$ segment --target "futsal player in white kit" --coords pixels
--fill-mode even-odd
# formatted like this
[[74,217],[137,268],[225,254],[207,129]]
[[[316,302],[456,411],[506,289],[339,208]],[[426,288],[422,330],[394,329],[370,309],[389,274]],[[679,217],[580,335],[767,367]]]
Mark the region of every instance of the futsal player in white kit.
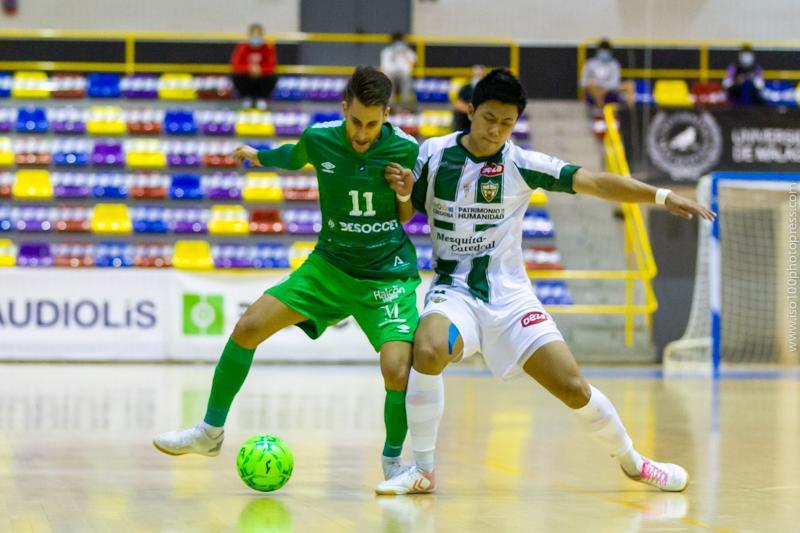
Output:
[[[610,201],[664,204],[671,213],[687,218],[697,215],[712,221],[714,214],[691,200],[665,189],[658,189],[628,177],[589,171],[544,154],[521,149],[510,140],[511,133],[526,104],[526,95],[519,81],[508,70],[496,69],[477,84],[469,110],[471,130],[427,140],[422,146],[413,176],[416,181],[411,199],[415,208],[429,217],[436,277],[430,287],[414,342],[413,366],[407,387],[406,408],[415,464],[404,472],[379,484],[375,491],[380,494],[430,493],[436,489],[434,453],[438,426],[444,410],[443,369],[450,363],[480,351],[493,374],[505,380],[525,372],[573,410],[580,424],[621,466],[627,477],[667,491],[683,491],[690,477],[682,466],[654,461],[638,454],[609,398],[585,381],[571,352],[553,320],[536,297],[524,265],[521,246],[523,217],[534,189],[593,195]],[[392,164],[386,173],[386,180],[406,179],[411,171]]]

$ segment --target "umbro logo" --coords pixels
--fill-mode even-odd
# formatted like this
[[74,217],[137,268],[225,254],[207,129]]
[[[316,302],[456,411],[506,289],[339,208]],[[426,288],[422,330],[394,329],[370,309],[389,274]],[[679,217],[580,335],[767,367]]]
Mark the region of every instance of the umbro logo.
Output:
[[334,170],[336,167],[333,163],[329,162],[325,162],[321,164],[323,170],[322,171],[326,173],[334,173]]

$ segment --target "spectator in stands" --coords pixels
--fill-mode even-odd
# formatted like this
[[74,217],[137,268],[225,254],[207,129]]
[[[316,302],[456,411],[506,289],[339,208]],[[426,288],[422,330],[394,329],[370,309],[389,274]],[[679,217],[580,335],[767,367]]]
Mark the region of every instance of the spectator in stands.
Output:
[[586,92],[586,100],[594,108],[596,116],[602,114],[600,110],[604,104],[624,101],[629,105],[633,105],[635,101],[635,88],[631,81],[621,81],[621,67],[619,61],[614,58],[611,44],[606,38],[599,42],[595,56],[584,63],[581,75],[581,86]]
[[762,93],[764,89],[763,69],[756,61],[755,55],[750,45],[744,44],[739,51],[737,60],[728,67],[725,78],[722,85],[727,94],[728,101],[734,105],[762,105],[766,103]]
[[251,24],[248,29],[249,39],[236,45],[231,61],[233,83],[239,95],[243,100],[243,107],[252,107],[254,102],[258,110],[265,110],[269,99],[277,83],[277,78],[275,74],[276,62],[276,52],[274,44],[266,43],[264,39],[264,28],[259,24]]
[[413,80],[412,75],[417,59],[416,53],[404,42],[404,35],[398,32],[393,34],[391,43],[381,51],[381,70],[389,77],[393,84],[394,95],[393,99],[396,103],[407,104],[412,102],[413,86]]
[[453,120],[453,131],[466,131],[470,129],[471,124],[468,115],[468,106],[471,105],[474,88],[477,84],[486,74],[486,68],[482,65],[475,64],[472,68],[472,76],[470,82],[461,87],[458,93],[456,102],[454,103]]

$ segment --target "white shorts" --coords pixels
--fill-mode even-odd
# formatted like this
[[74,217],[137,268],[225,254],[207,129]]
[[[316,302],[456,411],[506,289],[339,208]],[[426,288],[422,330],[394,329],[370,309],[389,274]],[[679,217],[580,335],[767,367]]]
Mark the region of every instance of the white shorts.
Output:
[[462,289],[433,284],[426,295],[425,306],[420,318],[435,313],[445,316],[458,330],[464,343],[463,353],[457,360],[481,352],[487,365],[495,376],[508,380],[523,373],[522,368],[533,353],[544,345],[554,341],[563,341],[563,337],[552,318],[532,292],[520,291],[518,296],[501,306],[490,305]]

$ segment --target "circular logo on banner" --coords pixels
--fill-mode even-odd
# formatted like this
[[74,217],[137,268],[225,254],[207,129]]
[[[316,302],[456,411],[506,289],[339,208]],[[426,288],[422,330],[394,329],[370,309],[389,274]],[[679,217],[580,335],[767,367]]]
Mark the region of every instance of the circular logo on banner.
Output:
[[647,149],[649,157],[655,166],[667,173],[675,180],[696,180],[707,172],[719,161],[722,151],[722,136],[720,128],[713,116],[707,112],[683,111],[675,112],[659,111],[653,118],[647,136]]

